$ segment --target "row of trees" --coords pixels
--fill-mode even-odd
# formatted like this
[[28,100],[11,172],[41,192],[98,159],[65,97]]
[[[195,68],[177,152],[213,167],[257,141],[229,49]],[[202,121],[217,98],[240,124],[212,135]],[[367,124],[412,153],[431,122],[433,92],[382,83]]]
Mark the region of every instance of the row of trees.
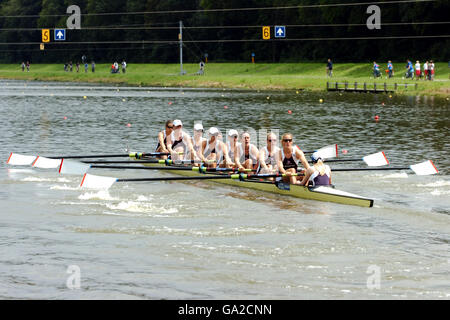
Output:
[[[79,0],[75,3],[81,8],[81,30],[67,30],[67,41],[63,43],[47,43],[44,51],[40,51],[41,28],[66,28],[67,8],[74,0],[0,0],[0,61],[13,63],[29,60],[33,62],[52,62],[79,61],[83,53],[97,62],[107,62],[125,59],[130,62],[176,62],[179,58],[178,43],[178,21],[183,21],[184,56],[186,61],[197,62],[207,53],[210,61],[251,61],[251,54],[255,53],[257,61],[278,62],[289,62],[303,60],[322,61],[330,56],[335,61],[350,61],[424,59],[445,60],[449,58],[450,38],[405,38],[411,36],[448,35],[448,17],[450,2],[446,0],[428,2],[380,4],[381,12],[381,29],[369,30],[365,25],[369,16],[366,12],[368,5],[350,5],[230,11],[216,9],[282,7],[338,3],[332,0],[229,0],[225,2],[214,0]],[[262,28],[266,25],[287,25],[287,40],[262,40]],[[354,40],[355,37],[397,37],[394,39],[372,39]],[[294,39],[349,38],[348,40],[295,40]],[[128,12],[150,12],[146,14],[124,14]],[[119,13],[112,15],[94,15],[97,13]],[[345,3],[356,3],[360,0],[346,0]],[[158,41],[174,41],[170,43],[155,43]],[[123,41],[134,41],[134,43],[120,43]],[[394,26],[388,23],[402,23]],[[435,22],[428,25],[422,22]]]

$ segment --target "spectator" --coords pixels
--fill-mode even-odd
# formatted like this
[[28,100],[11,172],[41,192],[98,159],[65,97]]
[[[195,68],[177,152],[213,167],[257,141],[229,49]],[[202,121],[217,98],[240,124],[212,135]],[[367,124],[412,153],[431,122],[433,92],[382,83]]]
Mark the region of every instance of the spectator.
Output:
[[26,63],[27,72],[31,71],[30,70],[30,63],[28,60]]
[[424,79],[427,80],[428,78],[428,66],[429,62],[427,61],[426,61],[423,66],[424,74]]
[[127,64],[126,63],[124,59],[121,64],[122,68],[122,73],[125,73],[126,71]]
[[21,66],[22,70],[23,73],[25,69],[25,62],[22,62]]
[[95,63],[96,62],[92,61],[91,66],[92,73],[95,73]]
[[394,70],[393,65],[391,61],[388,61],[387,67],[388,71],[388,78],[391,78],[393,75],[394,74]]
[[410,60],[408,59],[407,61],[405,77],[406,79],[410,78],[413,79],[413,69],[414,69],[412,64]]
[[379,66],[374,60],[373,65],[373,72],[374,78],[380,77],[381,75],[379,67]]
[[69,63],[69,68],[70,72],[73,72],[73,65],[71,60]]
[[198,73],[199,75],[203,75],[204,73],[205,63],[201,60],[199,64],[199,69]]
[[331,60],[332,59],[328,59],[326,70],[327,71],[327,75],[328,77],[332,77],[332,74],[333,64]]
[[76,66],[76,72],[79,73],[79,67],[80,65],[77,61]]
[[84,65],[85,69],[85,73],[89,72],[88,71],[88,64],[86,61]]
[[430,76],[430,80],[434,80],[435,72],[435,66],[433,60],[430,60],[430,65],[429,69],[431,74]]
[[419,80],[421,76],[421,66],[419,61],[416,61],[415,68],[415,72],[416,80]]
[[66,62],[64,65],[64,71],[67,72],[68,70],[68,65]]

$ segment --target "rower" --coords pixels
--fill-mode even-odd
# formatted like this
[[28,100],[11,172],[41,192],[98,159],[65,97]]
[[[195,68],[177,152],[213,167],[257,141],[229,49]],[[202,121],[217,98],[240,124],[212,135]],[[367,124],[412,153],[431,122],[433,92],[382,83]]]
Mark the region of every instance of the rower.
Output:
[[301,185],[320,186],[327,185],[331,185],[331,170],[329,166],[324,164],[319,154],[316,152],[312,154],[311,158],[313,165],[305,171],[305,175],[303,179],[299,184]]
[[236,145],[235,150],[235,164],[240,170],[247,169],[257,169],[257,163],[259,155],[259,152],[256,146],[250,143],[250,134],[246,131],[242,136],[242,142],[240,145]]
[[297,173],[298,163],[300,161],[306,170],[309,168],[309,164],[306,159],[304,154],[298,146],[293,146],[293,136],[289,133],[285,133],[282,137],[282,147],[279,152],[278,160],[278,164],[279,172],[287,175],[283,180],[292,184],[296,184],[297,180],[297,177],[291,175]]
[[259,164],[258,168],[257,173],[265,174],[274,173],[277,171],[277,159],[280,149],[277,145],[277,136],[272,132],[267,134],[267,145],[259,150]]
[[207,141],[206,140],[203,136],[204,129],[202,123],[198,123],[194,125],[193,147],[193,148],[196,153],[196,155],[195,160],[199,161],[201,160],[199,156],[199,155],[202,151],[203,142]]
[[[172,133],[173,129],[173,121],[171,120],[167,120],[165,124],[165,129],[162,131],[158,133],[158,144],[156,148],[155,152],[160,153],[169,153],[168,149],[167,148],[167,136],[168,136]],[[163,155],[156,158],[164,159],[167,159],[168,157],[167,155]]]
[[[200,155],[203,162],[207,164],[207,166],[211,168],[215,168],[219,165],[224,161],[229,163],[231,161],[228,159],[228,151],[226,146],[220,138],[220,131],[215,127],[211,127],[208,132],[209,134],[209,139],[203,141],[202,147],[202,151]],[[225,160],[223,160],[224,154],[225,156]]]
[[173,132],[168,136],[167,141],[167,149],[171,154],[172,160],[189,160],[187,159],[193,160],[195,159],[196,153],[193,147],[192,141],[189,135],[183,130],[183,126],[181,120],[173,120]]
[[234,156],[236,148],[236,146],[240,146],[241,145],[238,141],[238,139],[239,135],[237,130],[233,129],[230,129],[228,133],[227,137],[227,142],[226,144],[228,152],[228,156],[230,160],[230,161],[227,165],[228,168],[233,168],[233,167],[237,168],[237,167],[234,162],[235,157]]

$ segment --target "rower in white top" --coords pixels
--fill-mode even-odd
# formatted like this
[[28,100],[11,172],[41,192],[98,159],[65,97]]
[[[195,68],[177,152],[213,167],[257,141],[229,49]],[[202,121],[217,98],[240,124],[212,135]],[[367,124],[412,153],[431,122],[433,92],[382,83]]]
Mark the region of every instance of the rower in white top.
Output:
[[[167,120],[165,124],[165,129],[162,131],[158,133],[158,144],[156,148],[155,152],[160,153],[167,153],[169,152],[166,145],[167,143],[167,137],[172,133],[173,129],[173,121],[171,120]],[[158,157],[159,158],[163,159],[167,159],[167,155],[163,155]]]
[[230,162],[225,164],[223,163],[222,162],[221,167],[233,168],[237,168],[237,167],[234,162],[235,157],[234,156],[236,146],[239,146],[240,144],[238,141],[239,135],[237,130],[233,129],[230,129],[227,135],[227,140],[226,145],[228,153],[228,157],[230,160]]
[[278,171],[278,162],[277,158],[279,155],[280,148],[277,145],[277,136],[272,132],[267,134],[267,145],[259,150],[259,164],[258,168],[257,173],[266,174],[270,174],[274,173]]
[[195,160],[197,161],[201,161],[200,154],[202,153],[203,143],[207,140],[203,136],[204,129],[202,123],[198,123],[194,125],[193,147],[193,148],[196,153]]
[[258,148],[254,145],[250,143],[250,133],[246,132],[242,134],[242,142],[240,145],[236,145],[234,154],[235,162],[236,167],[240,169],[240,170],[249,169],[255,170],[257,168],[257,164],[259,156],[259,152]]
[[172,160],[176,161],[177,160],[194,160],[196,156],[196,153],[194,149],[191,137],[183,130],[183,126],[181,120],[173,120],[173,131],[167,138],[167,149],[171,154]]
[[206,139],[202,144],[202,151],[200,155],[203,162],[207,164],[207,166],[211,168],[215,168],[220,165],[225,161],[225,163],[230,163],[230,160],[228,156],[228,152],[226,144],[220,139],[220,131],[215,127],[211,127],[208,131],[209,135],[209,139]]

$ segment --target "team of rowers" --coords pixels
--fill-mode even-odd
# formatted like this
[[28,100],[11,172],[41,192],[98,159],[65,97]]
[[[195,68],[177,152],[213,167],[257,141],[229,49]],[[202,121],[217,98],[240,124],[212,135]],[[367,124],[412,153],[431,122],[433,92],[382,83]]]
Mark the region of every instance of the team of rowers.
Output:
[[[241,171],[248,169],[253,170],[260,174],[285,174],[284,181],[293,184],[318,186],[317,185],[331,185],[331,170],[329,166],[324,164],[319,155],[315,152],[311,158],[314,165],[310,166],[302,150],[294,144],[292,134],[286,132],[282,137],[282,148],[278,147],[277,135],[271,132],[267,134],[267,145],[259,150],[250,140],[250,134],[246,132],[242,133],[240,142],[238,130],[230,129],[225,143],[221,133],[216,127],[211,127],[208,131],[208,138],[204,138],[204,129],[201,123],[195,124],[193,138],[183,130],[182,120],[166,120],[164,131],[158,133],[158,144],[156,148],[156,153],[167,153],[172,160],[183,160],[199,162],[210,168],[231,168]],[[161,159],[167,159],[167,155],[161,155]],[[299,169],[299,162],[304,169]]]

